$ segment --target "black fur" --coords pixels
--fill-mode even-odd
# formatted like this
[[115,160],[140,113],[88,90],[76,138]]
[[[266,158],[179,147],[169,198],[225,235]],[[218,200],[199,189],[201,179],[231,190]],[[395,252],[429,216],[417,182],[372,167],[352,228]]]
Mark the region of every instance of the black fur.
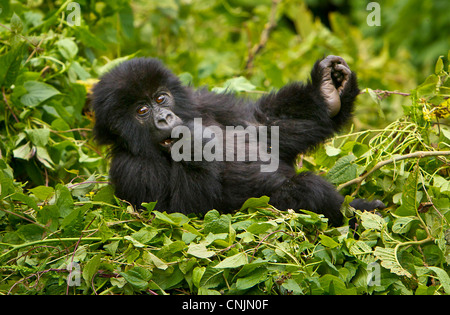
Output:
[[[103,76],[94,89],[93,95],[96,118],[94,134],[100,144],[111,145],[111,161],[110,178],[115,187],[117,196],[139,207],[142,202],[157,201],[156,209],[169,212],[202,213],[212,209],[228,212],[240,208],[245,199],[266,195],[270,197],[270,203],[280,209],[305,209],[324,214],[334,226],[343,222],[340,210],[343,198],[333,186],[320,177],[308,172],[296,174],[294,164],[297,154],[306,152],[334,134],[351,118],[354,101],[359,92],[356,75],[351,72],[340,94],[341,107],[339,113],[331,118],[328,112],[328,105],[321,90],[324,80],[324,69],[319,60],[313,68],[310,81],[305,84],[293,83],[254,102],[228,94],[215,94],[204,89],[194,90],[181,84],[177,77],[168,70],[156,59],[140,58],[125,62]],[[169,110],[181,119],[183,125],[191,126],[193,119],[201,117],[204,125],[233,126],[265,125],[279,127],[280,159],[278,171],[266,173],[260,171],[261,161],[201,162],[174,162],[169,154],[158,143],[161,139],[155,140],[158,130],[149,122],[140,122],[136,117],[136,106],[141,102],[151,102],[156,92],[162,88],[170,92]],[[371,210],[382,203],[356,200],[353,204]]]

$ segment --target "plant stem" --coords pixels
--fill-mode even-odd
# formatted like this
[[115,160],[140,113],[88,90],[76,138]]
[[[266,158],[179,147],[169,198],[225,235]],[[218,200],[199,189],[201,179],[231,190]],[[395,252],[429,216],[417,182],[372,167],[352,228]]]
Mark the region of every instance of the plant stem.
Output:
[[[407,93],[395,91],[390,91],[377,89],[372,91],[381,99],[385,97],[390,97],[388,96],[394,95],[409,96],[412,94],[408,93]],[[361,91],[360,94],[364,94],[367,93],[367,89],[365,89]]]
[[[55,243],[67,241],[68,242],[72,242],[70,241],[76,242],[80,241],[80,237],[75,237],[71,238],[62,238],[46,239],[27,243],[15,245],[11,244],[1,243],[1,245],[5,245],[13,248],[0,256],[0,260],[14,251],[27,247],[31,246],[44,244],[47,243]],[[87,238],[82,238],[81,241],[102,241],[104,240],[100,237],[85,237]],[[125,238],[121,237],[113,237],[106,240],[111,241],[122,240]]]
[[[397,259],[397,257],[398,251],[400,247],[414,245],[420,245],[436,240],[430,235],[429,234],[427,238],[420,241],[410,241],[397,244],[394,249],[395,258]],[[397,260],[398,264],[401,265],[399,261]],[[428,231],[427,232],[428,234]]]
[[245,70],[249,72],[252,70],[253,66],[254,59],[259,52],[265,47],[268,41],[271,32],[277,25],[276,15],[278,6],[281,1],[279,0],[272,0],[272,4],[268,23],[265,26],[260,36],[260,40],[257,44],[253,46],[249,52],[249,55],[246,63]]
[[407,159],[416,158],[420,159],[424,157],[437,156],[446,156],[450,155],[450,151],[418,151],[416,152],[400,156],[384,161],[377,163],[371,170],[364,174],[354,179],[342,184],[338,186],[337,190],[339,191],[348,186],[355,184],[360,184],[368,177],[373,173],[381,168],[386,165],[399,161]]

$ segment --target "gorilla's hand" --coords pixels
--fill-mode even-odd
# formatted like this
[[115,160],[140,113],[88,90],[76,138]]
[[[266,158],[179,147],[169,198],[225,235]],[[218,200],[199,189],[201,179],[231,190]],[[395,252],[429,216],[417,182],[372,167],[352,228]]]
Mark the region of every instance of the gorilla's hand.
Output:
[[329,55],[318,64],[322,71],[322,80],[320,88],[322,94],[328,106],[328,110],[330,117],[336,116],[339,112],[341,108],[341,102],[340,97],[352,73],[344,59],[342,57]]

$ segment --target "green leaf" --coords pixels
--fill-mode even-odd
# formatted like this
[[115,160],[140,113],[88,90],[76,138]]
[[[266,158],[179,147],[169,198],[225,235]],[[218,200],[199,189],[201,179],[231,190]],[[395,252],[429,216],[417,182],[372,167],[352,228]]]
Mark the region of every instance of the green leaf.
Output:
[[190,244],[188,248],[187,253],[193,256],[200,258],[207,258],[211,257],[215,255],[215,252],[213,251],[208,251],[205,245],[200,243],[201,244]]
[[50,198],[54,193],[54,189],[53,187],[43,186],[37,186],[37,187],[30,189],[30,192],[35,195],[38,199],[44,201]]
[[307,210],[301,210],[302,213],[305,213],[303,214],[298,214],[297,218],[302,224],[309,225],[317,225],[319,226],[328,221],[322,214],[318,214]]
[[126,37],[131,38],[133,35],[133,31],[135,30],[134,25],[134,18],[133,11],[129,3],[127,2],[126,2],[121,5],[121,9],[119,10],[119,14],[121,25],[121,29],[123,33]]
[[444,64],[443,60],[444,56],[440,56],[438,59],[438,60],[435,67],[435,73],[436,75],[440,75],[441,73],[444,69]]
[[245,290],[249,289],[262,282],[266,280],[268,272],[266,268],[259,268],[245,277],[237,279],[236,284],[236,289],[241,290]]
[[216,93],[232,93],[249,91],[253,91],[257,88],[249,81],[245,77],[241,76],[239,77],[227,80],[223,86],[224,87],[216,87],[211,90]]
[[210,233],[216,234],[225,233],[229,233],[229,228],[231,224],[231,221],[228,215],[222,215],[216,210],[211,210],[205,215],[204,220],[204,230],[203,232],[206,236]]
[[325,289],[325,292],[331,295],[355,295],[357,290],[353,287],[348,289],[347,288],[344,282],[339,278],[333,275],[329,274],[326,274],[320,278],[319,281],[322,288]]
[[20,201],[27,205],[27,206],[36,210],[38,209],[38,207],[34,199],[27,195],[22,193],[15,193],[11,195],[11,199],[13,200]]
[[379,96],[372,90],[373,89],[368,88],[366,90],[370,96],[373,101],[379,106],[381,105],[381,100]]
[[282,287],[288,291],[292,292],[293,294],[300,295],[304,294],[302,290],[298,284],[294,279],[289,279],[283,283],[282,286]]
[[442,177],[438,175],[434,175],[433,182],[433,186],[438,187],[439,187],[441,192],[450,191],[450,181],[445,179]]
[[[160,220],[174,226],[181,226],[184,224],[189,222],[189,218],[184,215],[180,213],[176,213],[168,214],[166,212],[162,213],[158,211],[154,211],[151,213],[155,214],[156,219]],[[151,204],[150,207],[152,206]]]
[[20,99],[22,103],[26,106],[32,107],[36,106],[54,96],[60,94],[60,92],[52,86],[42,82],[36,81],[28,81],[24,83],[25,90],[26,89],[28,94],[23,95]]
[[138,51],[134,53],[133,54],[118,58],[115,59],[109,62],[105,65],[103,66],[99,69],[96,71],[98,72],[100,76],[108,72],[123,62],[131,59],[135,57],[140,52]]
[[193,271],[192,280],[193,280],[193,284],[198,288],[200,288],[200,283],[204,273],[205,273],[206,269],[206,267],[195,267]]
[[134,240],[139,242],[139,244],[145,244],[149,242],[157,235],[158,235],[158,231],[155,227],[151,226],[147,226],[132,234],[131,236]]
[[332,248],[338,247],[340,244],[335,241],[331,238],[323,234],[319,236],[321,240],[321,244],[325,246],[325,247]]
[[349,251],[351,254],[356,256],[363,255],[371,254],[372,252],[372,248],[367,244],[363,241],[358,240],[358,241],[355,242],[350,246]]
[[175,221],[172,220],[172,219],[166,212],[162,213],[158,211],[153,211],[153,214],[154,212],[156,218],[171,225],[177,225]]
[[93,175],[89,176],[86,180],[85,179],[86,183],[82,183],[72,188],[71,187],[71,192],[74,197],[79,197],[84,196],[90,192],[94,189],[95,185],[93,182],[95,182],[95,176]]
[[213,267],[216,268],[222,269],[229,268],[237,268],[246,264],[248,264],[248,259],[246,254],[244,253],[239,253],[232,256],[228,257],[215,266]]
[[450,278],[447,272],[442,269],[438,267],[427,267],[427,268],[435,273],[436,273],[437,276],[446,293],[446,294],[450,295]]
[[38,210],[37,218],[38,222],[39,222],[45,225],[52,231],[56,231],[59,226],[59,216],[60,218],[59,208],[55,205],[47,205],[43,207],[44,208]]
[[31,146],[30,142],[27,142],[27,143],[13,150],[13,156],[16,158],[27,160],[31,159],[35,154],[36,153],[36,149],[35,148]]
[[74,202],[72,198],[71,194],[69,190],[66,186],[59,184],[57,184],[55,193],[56,205],[58,206],[60,213],[61,217],[63,218],[70,214],[73,211],[74,207]]
[[393,225],[392,227],[392,231],[397,234],[402,234],[406,233],[410,230],[412,222],[417,220],[417,218],[413,217],[400,217],[395,220]]
[[83,219],[81,215],[79,208],[72,210],[62,221],[61,224],[61,228],[66,229],[66,227],[70,226],[71,225],[73,226],[80,222],[82,222]]
[[208,289],[201,287],[198,291],[198,295],[209,295],[207,296],[214,295],[222,295],[219,291],[215,290]]
[[82,67],[77,61],[73,61],[70,69],[74,71],[80,80],[85,81],[91,78],[91,74]]
[[183,85],[188,86],[192,85],[194,79],[191,73],[187,72],[184,72],[180,74],[179,73],[178,77],[182,83]]
[[431,74],[433,75],[428,76],[424,82],[420,85],[417,88],[418,95],[421,97],[425,96],[434,95],[435,91],[436,91],[436,87],[440,79],[438,78],[440,77],[435,74]]
[[[192,270],[193,272],[193,268],[196,267],[197,263],[198,263],[197,259],[191,258],[185,258],[187,259],[183,259],[179,262],[178,266],[181,272],[185,275],[186,275]],[[188,276],[189,278],[189,275]]]
[[415,216],[417,207],[417,187],[419,175],[419,167],[417,163],[413,170],[403,186],[402,203],[402,205],[395,211],[395,215],[400,216]]
[[94,277],[98,270],[100,266],[101,260],[101,254],[97,254],[99,255],[96,255],[87,262],[83,269],[83,278],[88,286],[91,287],[91,282],[93,277]]
[[226,233],[222,233],[216,234],[210,233],[205,237],[206,245],[209,245],[218,240],[225,240],[228,236],[228,234]]
[[[107,222],[103,219],[102,218],[98,226],[98,234],[96,235],[100,236],[103,243],[106,242],[115,234],[114,231],[109,228]],[[85,207],[89,207],[93,205],[89,203],[85,205]],[[81,208],[80,209],[82,212]]]
[[10,87],[13,83],[14,84],[19,73],[20,68],[23,57],[23,53],[27,45],[22,44],[17,47],[11,50],[7,53],[0,56],[0,86]]
[[122,277],[117,277],[119,278],[111,278],[110,282],[111,282],[112,285],[118,287],[120,289],[122,289],[127,283],[126,279]]
[[43,228],[35,224],[28,224],[20,227],[17,231],[17,235],[18,235],[24,240],[28,242],[36,241],[41,240],[43,236],[44,230]]
[[152,261],[156,268],[163,270],[166,270],[169,266],[163,261],[158,257],[152,253],[148,251],[144,252],[146,253],[151,261]]
[[449,140],[450,140],[450,128],[446,126],[442,126],[441,129],[442,134]]
[[47,167],[47,168],[52,170],[55,168],[53,167],[55,163],[52,160],[46,148],[45,147],[37,146],[36,147],[36,157],[40,163],[41,163]]
[[23,23],[19,16],[15,13],[13,13],[10,23],[10,28],[12,32],[18,34],[22,33],[23,27]]
[[74,31],[76,39],[79,40],[87,47],[92,47],[92,48],[105,51],[107,47],[103,41],[97,36],[92,33],[89,29],[89,26],[82,23],[82,25],[80,26],[73,26],[71,29]]
[[152,277],[152,273],[147,269],[142,267],[133,267],[133,268],[126,272],[121,272],[120,275],[124,277],[129,284],[130,284],[136,289],[140,291],[147,289],[148,285],[148,283]]
[[103,248],[104,246],[106,252],[112,256],[114,258],[119,245],[119,241],[114,241],[109,244],[103,245]]
[[156,206],[157,202],[152,202],[148,203],[142,203],[142,206],[148,210],[146,211],[152,212]]
[[131,236],[128,235],[124,237],[124,239],[130,241],[133,245],[133,246],[137,248],[142,248],[146,246]]
[[206,288],[212,288],[217,287],[222,281],[223,283],[223,278],[224,270],[222,269],[218,269],[208,266],[205,271],[200,282],[200,286]]
[[93,198],[93,201],[98,201],[103,202],[107,204],[114,204],[114,189],[112,185],[108,185],[102,188],[98,191],[97,192]]
[[172,288],[176,286],[185,279],[183,274],[179,268],[176,265],[173,269],[173,272],[171,272],[172,269],[164,271],[162,270],[156,269],[153,271],[152,282],[150,285],[150,289],[158,289],[167,290]]
[[339,155],[341,153],[341,149],[337,148],[334,147],[329,145],[325,145],[324,148],[325,146],[325,151],[328,157],[329,155],[330,157]]
[[396,253],[394,248],[385,248],[378,246],[376,248],[375,246],[374,254],[377,259],[381,260],[381,265],[385,268],[390,270],[391,272],[396,274],[400,276],[405,276],[411,278],[412,276],[408,271],[403,268],[397,258]]
[[340,210],[343,215],[347,218],[350,218],[354,216],[355,210],[350,204],[354,199],[354,197],[350,196],[345,196],[344,202],[342,204]]
[[259,198],[250,198],[244,202],[244,203],[241,208],[241,212],[242,211],[246,209],[254,209],[265,208],[269,207],[269,203],[270,199],[268,196],[263,196]]
[[379,216],[370,212],[364,211],[360,216],[362,224],[365,229],[372,229],[380,231],[384,228],[386,224],[382,217]]
[[353,163],[357,158],[353,155],[348,155],[339,159],[335,164],[329,171],[327,176],[328,180],[334,184],[341,184],[349,181],[357,177],[357,165]]
[[266,232],[268,230],[273,227],[277,227],[277,224],[273,222],[256,222],[252,224],[247,228],[247,231],[255,235],[261,234]]
[[71,60],[77,55],[78,51],[78,47],[76,43],[72,40],[67,38],[64,38],[56,42],[56,46],[57,46],[59,51],[63,57],[67,60]]
[[37,146],[45,147],[48,143],[50,135],[50,130],[46,128],[42,128],[38,129],[25,129],[25,132],[33,144]]

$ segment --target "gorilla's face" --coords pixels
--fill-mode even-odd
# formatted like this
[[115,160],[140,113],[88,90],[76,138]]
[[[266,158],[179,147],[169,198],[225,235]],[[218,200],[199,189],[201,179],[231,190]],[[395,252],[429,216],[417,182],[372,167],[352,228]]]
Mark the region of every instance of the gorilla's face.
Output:
[[181,124],[188,118],[183,116],[183,108],[189,101],[189,96],[177,77],[169,71],[157,60],[153,59],[140,58],[124,62],[101,78],[100,82],[94,87],[94,109],[96,116],[96,123],[94,129],[94,134],[99,142],[105,144],[117,144],[135,154],[148,153],[152,148],[167,149],[173,144],[170,136],[173,128]]
[[172,94],[167,90],[162,89],[154,94],[149,100],[143,100],[138,102],[135,107],[136,117],[137,121],[148,128],[150,130],[152,139],[163,147],[166,148],[170,147],[172,142],[171,135],[172,129],[182,123],[182,121],[173,111],[175,104]]
[[172,143],[171,134],[173,128],[179,125],[183,122],[173,111],[175,104],[174,98],[168,89],[161,88],[149,98],[140,100],[133,106],[135,117],[137,122],[150,132],[150,136],[154,143],[157,143],[164,148],[168,148]]

